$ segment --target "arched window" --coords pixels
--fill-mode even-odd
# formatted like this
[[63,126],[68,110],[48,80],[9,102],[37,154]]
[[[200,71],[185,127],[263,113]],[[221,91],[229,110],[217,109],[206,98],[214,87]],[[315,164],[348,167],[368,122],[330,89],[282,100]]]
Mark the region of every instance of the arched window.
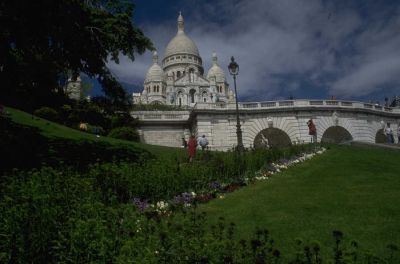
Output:
[[177,78],[180,78],[181,74],[181,72],[179,71],[177,71]]
[[191,90],[190,91],[190,101],[191,103],[195,103],[195,95],[196,91],[193,89]]
[[182,105],[182,98],[183,96],[181,91],[179,91],[177,96],[178,98],[179,107],[183,106]]
[[156,86],[154,84],[153,88],[153,92],[156,92]]
[[207,102],[207,99],[208,95],[206,91],[205,90],[202,94],[203,102]]

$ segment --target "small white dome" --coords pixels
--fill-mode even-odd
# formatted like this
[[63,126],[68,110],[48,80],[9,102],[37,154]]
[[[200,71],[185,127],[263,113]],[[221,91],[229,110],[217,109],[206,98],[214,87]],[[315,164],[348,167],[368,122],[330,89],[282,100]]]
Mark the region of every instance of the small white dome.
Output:
[[158,56],[156,51],[154,51],[153,56],[153,65],[149,68],[147,73],[146,76],[145,82],[154,81],[163,81],[164,77],[164,73],[162,69],[158,63]]
[[217,61],[217,57],[215,52],[214,51],[212,59],[213,61],[213,65],[209,70],[207,75],[207,79],[211,80],[211,78],[215,77],[216,81],[219,82],[225,82],[225,76],[224,72],[221,67],[218,66]]
[[166,48],[164,58],[176,54],[191,54],[200,57],[198,49],[196,45],[184,32],[184,21],[182,15],[180,14],[178,18],[178,30],[177,34],[169,43]]

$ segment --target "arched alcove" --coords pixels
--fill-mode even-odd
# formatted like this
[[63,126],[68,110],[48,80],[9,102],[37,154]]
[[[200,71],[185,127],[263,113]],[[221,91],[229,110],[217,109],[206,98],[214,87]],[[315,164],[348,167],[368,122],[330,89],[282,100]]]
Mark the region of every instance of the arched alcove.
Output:
[[332,126],[325,130],[325,131],[322,136],[321,141],[323,143],[342,143],[353,140],[353,138],[349,131],[344,128],[340,126]]
[[189,93],[190,95],[190,103],[195,103],[195,96],[196,90],[192,89],[191,89]]
[[289,136],[284,131],[277,128],[266,128],[257,134],[254,140],[253,144],[255,148],[265,148],[268,143],[269,147],[286,147],[291,145],[291,141]]
[[387,138],[385,134],[384,133],[384,129],[379,129],[376,134],[375,139],[375,143],[387,143]]

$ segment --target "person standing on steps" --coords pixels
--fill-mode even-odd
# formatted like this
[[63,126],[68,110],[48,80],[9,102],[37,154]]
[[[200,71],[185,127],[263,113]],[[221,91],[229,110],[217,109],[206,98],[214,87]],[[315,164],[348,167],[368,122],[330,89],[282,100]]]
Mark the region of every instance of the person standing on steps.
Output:
[[199,137],[199,144],[201,147],[203,152],[208,146],[208,141],[206,137],[205,136],[204,134],[200,139]]
[[312,119],[312,117],[307,123],[309,130],[309,135],[313,136],[311,138],[311,143],[316,143],[317,139],[316,134],[316,127]]
[[398,144],[400,144],[400,122],[398,125],[397,134],[398,140]]
[[192,162],[194,157],[195,157],[196,153],[197,141],[194,135],[191,135],[191,136],[188,142],[188,154],[189,162]]
[[387,123],[387,125],[385,129],[385,133],[387,138],[387,143],[389,144],[393,143],[393,132],[391,128],[390,127],[390,123]]

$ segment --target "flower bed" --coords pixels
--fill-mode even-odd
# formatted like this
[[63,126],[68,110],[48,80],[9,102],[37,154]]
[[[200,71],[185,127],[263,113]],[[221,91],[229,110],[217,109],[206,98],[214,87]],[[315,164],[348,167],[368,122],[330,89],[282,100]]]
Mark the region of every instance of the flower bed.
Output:
[[184,192],[177,195],[172,199],[167,201],[162,200],[151,203],[148,203],[149,199],[134,198],[133,203],[139,211],[149,210],[164,214],[168,211],[172,211],[177,207],[190,207],[198,203],[205,203],[213,199],[218,198],[223,199],[225,193],[229,193],[256,181],[261,181],[270,179],[274,175],[276,175],[282,171],[301,163],[325,152],[326,148],[321,147],[317,151],[299,154],[288,159],[282,158],[275,162],[265,164],[262,168],[251,175],[246,177],[241,177],[231,182],[223,182],[213,181],[207,184],[206,188],[201,190],[197,194],[193,191],[189,192]]

